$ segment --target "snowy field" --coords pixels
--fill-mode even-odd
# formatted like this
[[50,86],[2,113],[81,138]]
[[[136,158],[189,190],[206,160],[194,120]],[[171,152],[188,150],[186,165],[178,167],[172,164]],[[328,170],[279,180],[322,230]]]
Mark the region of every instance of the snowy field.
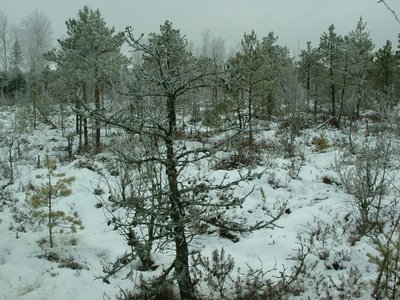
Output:
[[[112,178],[106,164],[113,155],[107,154],[76,156],[73,160],[67,160],[65,149],[67,141],[60,131],[42,125],[37,129],[18,136],[20,145],[19,154],[15,152],[14,183],[9,184],[5,175],[0,175],[1,191],[0,222],[0,299],[9,300],[70,300],[114,299],[121,290],[134,289],[134,280],[139,278],[142,273],[146,278],[156,274],[158,270],[143,273],[133,267],[131,277],[125,280],[126,275],[130,270],[126,268],[108,279],[109,283],[103,281],[105,267],[112,263],[129,248],[124,238],[107,225],[108,212],[104,209],[110,192],[104,178]],[[197,235],[190,243],[190,250],[209,257],[214,250],[224,248],[225,252],[234,258],[235,267],[231,274],[234,278],[238,268],[244,273],[250,267],[255,269],[272,270],[265,275],[273,281],[279,280],[280,272],[290,275],[299,262],[299,250],[301,245],[309,252],[304,262],[305,266],[295,285],[299,287],[297,295],[287,296],[293,299],[370,299],[373,287],[370,282],[377,278],[376,265],[370,262],[368,253],[375,255],[376,251],[368,235],[355,238],[354,233],[359,213],[352,196],[344,189],[337,167],[344,154],[349,155],[344,146],[348,141],[350,134],[326,126],[302,131],[295,141],[296,149],[294,156],[289,158],[282,149],[277,125],[272,124],[268,129],[258,131],[256,140],[266,146],[260,150],[260,160],[252,169],[264,173],[259,178],[235,188],[234,195],[243,196],[253,189],[241,208],[233,214],[251,223],[266,218],[265,209],[275,215],[286,201],[286,209],[273,229],[263,229],[251,233],[237,234],[238,241],[222,237],[217,231]],[[54,209],[58,209],[73,215],[82,221],[84,228],[74,233],[54,233],[55,247],[50,249],[48,242],[48,230],[46,224],[39,224],[26,213],[26,202],[29,188],[36,189],[46,183],[47,170],[43,165],[46,153],[57,160],[56,171],[75,178],[71,185],[71,194],[54,200]],[[400,183],[396,175],[398,168],[398,141],[395,135],[392,144],[392,156],[387,176],[389,180],[388,192],[382,201],[391,206],[397,197]],[[217,180],[227,174],[233,178],[237,175],[237,170],[197,169],[193,167],[188,173],[202,172]],[[369,133],[361,121],[352,137],[355,143],[363,143]],[[156,253],[154,258],[159,269],[170,264],[173,255]],[[11,109],[2,108],[1,114],[2,128],[7,127],[13,113]],[[329,144],[318,150],[315,140],[322,135]],[[7,164],[7,148],[3,147],[3,170]],[[368,138],[373,141],[376,135],[371,134]]]

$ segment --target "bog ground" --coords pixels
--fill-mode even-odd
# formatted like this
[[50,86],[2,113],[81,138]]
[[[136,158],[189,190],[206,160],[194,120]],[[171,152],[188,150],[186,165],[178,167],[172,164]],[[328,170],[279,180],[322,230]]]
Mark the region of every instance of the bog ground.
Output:
[[[294,284],[295,292],[284,297],[296,299],[338,299],[369,298],[378,273],[368,254],[377,255],[370,234],[362,235],[356,232],[360,213],[353,196],[346,192],[338,167],[345,169],[343,154],[350,155],[347,149],[348,134],[328,126],[304,130],[296,140],[296,153],[289,158],[280,140],[278,123],[268,129],[259,131],[256,140],[263,148],[258,154],[260,158],[256,165],[241,168],[263,172],[260,177],[232,188],[233,194],[238,197],[251,193],[246,199],[242,207],[231,213],[233,218],[241,218],[250,224],[266,218],[265,209],[274,215],[286,202],[285,213],[277,220],[275,229],[263,229],[251,233],[235,234],[235,239],[224,236],[217,230],[207,230],[190,241],[190,251],[204,257],[211,256],[213,251],[222,249],[234,259],[234,267],[229,275],[233,279],[226,279],[226,294],[234,292],[233,282],[239,275],[243,277],[249,269],[268,271],[264,279],[280,282],[282,272],[289,277],[299,264],[299,250],[302,246],[307,253],[301,273]],[[108,202],[110,181],[113,177],[108,170],[114,155],[106,152],[96,155],[75,155],[73,160],[68,160],[65,148],[67,141],[59,130],[42,126],[38,129],[19,135],[19,153],[15,163],[15,181],[10,185],[4,175],[2,181],[0,252],[0,299],[111,299],[123,289],[135,289],[141,274],[148,278],[159,273],[162,268],[169,266],[173,255],[166,251],[155,254],[154,259],[157,266],[156,270],[144,272],[137,270],[137,260],[114,276],[108,277],[109,283],[103,281],[103,270],[129,249],[126,240],[108,225],[109,214],[104,207]],[[47,154],[57,160],[56,172],[75,178],[71,186],[71,195],[54,200],[54,208],[74,215],[82,221],[84,228],[74,232],[55,230],[55,248],[49,248],[46,222],[39,223],[27,206],[28,191],[36,189],[46,182],[47,169],[42,165]],[[385,208],[398,209],[396,205],[398,190],[397,165],[398,141],[396,136],[392,136],[390,166],[387,170],[389,182],[383,201],[382,218],[391,222],[390,218],[398,214],[398,210],[394,213],[386,212]],[[205,173],[210,180],[218,181],[225,176],[236,178],[239,170],[225,170],[192,166],[185,173]],[[2,108],[2,128],[8,127],[16,108]],[[364,122],[359,127],[353,138],[355,144],[362,144],[366,141]],[[325,149],[319,149],[315,142],[322,134],[328,144]],[[370,134],[367,142],[372,145],[380,136]],[[200,289],[211,289],[204,283],[199,283]],[[6,169],[6,159],[2,165]]]

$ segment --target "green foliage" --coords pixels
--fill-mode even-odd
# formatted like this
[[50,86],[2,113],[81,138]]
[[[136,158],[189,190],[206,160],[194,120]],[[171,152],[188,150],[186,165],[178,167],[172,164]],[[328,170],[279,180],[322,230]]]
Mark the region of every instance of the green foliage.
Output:
[[373,255],[368,252],[369,261],[375,265],[377,269],[378,277],[371,283],[374,287],[373,297],[376,299],[382,299],[386,297],[389,299],[400,299],[400,287],[398,286],[400,279],[400,234],[399,217],[394,227],[389,233],[371,237],[374,247],[377,252],[377,255]]
[[392,46],[392,41],[387,41],[385,45],[376,51],[374,57],[374,62],[371,74],[375,89],[379,92],[388,97],[393,97],[392,92],[396,82],[396,78],[398,75],[398,56]]
[[321,152],[325,150],[330,147],[330,145],[327,137],[324,131],[322,131],[318,137],[313,140],[313,144],[314,144],[317,150],[317,151]]
[[281,76],[284,66],[288,65],[290,61],[287,49],[276,44],[277,38],[272,31],[260,40],[254,31],[249,34],[244,34],[241,43],[241,50],[228,60],[227,79],[228,77],[227,92],[231,99],[234,111],[237,116],[238,120],[239,129],[247,128],[249,143],[253,143],[253,135],[254,119],[264,116],[270,119],[272,114],[276,107],[276,101],[279,88],[281,84]]
[[205,111],[205,114],[203,118],[203,123],[205,126],[214,127],[218,127],[222,125],[222,119],[224,116],[225,118],[227,113],[230,109],[230,105],[229,101],[224,101],[220,102],[215,105],[209,110]]
[[0,92],[6,96],[7,96],[11,98],[16,98],[21,94],[25,92],[26,88],[26,80],[25,76],[22,72],[18,71],[19,72],[1,72],[0,75]]
[[[45,157],[45,165],[48,171],[48,173],[41,176],[42,179],[46,179],[46,182],[40,187],[31,191],[26,191],[26,202],[31,211],[30,210],[31,219],[40,225],[46,223],[49,230],[50,247],[53,247],[53,233],[55,228],[59,228],[58,232],[63,234],[66,230],[71,233],[76,233],[78,229],[83,229],[83,224],[80,218],[75,214],[69,214],[61,210],[55,210],[53,207],[54,201],[60,198],[69,197],[72,193],[70,187],[75,180],[75,177],[65,177],[65,173],[55,173],[56,161],[47,154]],[[52,182],[54,178],[58,178],[55,183]]]

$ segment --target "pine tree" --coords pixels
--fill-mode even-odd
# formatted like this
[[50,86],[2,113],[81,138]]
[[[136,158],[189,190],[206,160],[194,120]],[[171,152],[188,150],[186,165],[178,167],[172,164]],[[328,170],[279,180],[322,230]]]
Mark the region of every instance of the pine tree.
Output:
[[253,140],[253,126],[254,104],[259,94],[259,89],[261,82],[267,80],[267,76],[264,72],[264,59],[259,41],[254,31],[249,34],[244,34],[244,35],[241,41],[241,51],[237,52],[235,56],[228,61],[229,68],[228,72],[229,82],[229,90],[236,99],[237,113],[239,120],[239,126],[241,130],[243,126],[243,111],[247,111],[248,140],[248,144],[252,146]]
[[[60,46],[60,50],[54,50],[46,55],[47,59],[56,62],[63,76],[73,82],[75,86],[75,91],[79,91],[83,97],[76,99],[76,109],[79,111],[88,106],[90,99],[94,99],[96,113],[99,113],[101,109],[101,95],[106,85],[115,74],[119,72],[121,64],[125,61],[120,51],[123,41],[123,32],[116,33],[114,28],[108,28],[99,10],[92,10],[86,5],[78,14],[78,19],[69,19],[66,23],[68,37],[62,40],[58,40]],[[88,137],[87,118],[78,114],[76,126],[80,135],[82,134],[81,126],[83,122],[84,145],[89,146]],[[95,121],[95,128],[96,132],[95,141],[95,148],[98,153],[101,147],[101,138],[100,125],[99,121]]]
[[[43,176],[48,181],[32,194],[28,192],[26,201],[31,209],[31,216],[33,220],[40,224],[44,221],[47,224],[49,236],[49,244],[50,248],[54,248],[54,234],[56,228],[60,228],[60,232],[69,231],[74,234],[79,229],[83,229],[82,221],[75,214],[69,214],[62,210],[56,210],[54,206],[57,199],[71,195],[72,191],[69,187],[75,179],[74,177],[65,177],[65,173],[56,173],[56,161],[47,154],[44,161],[48,173]],[[58,178],[55,183],[54,178]]]
[[333,122],[336,122],[337,112],[337,107],[338,91],[340,70],[341,56],[343,53],[343,38],[336,33],[334,25],[330,25],[328,31],[323,33],[320,39],[319,49],[320,59],[322,64],[326,69],[327,73],[325,87],[328,93],[328,97],[330,101],[330,112]]
[[16,31],[14,34],[14,39],[12,42],[9,55],[9,69],[8,76],[9,78],[7,86],[5,87],[5,91],[8,95],[12,97],[17,98],[25,91],[26,85],[26,79],[24,74],[22,70],[24,59],[23,51],[21,41]]
[[15,33],[14,39],[11,47],[10,60],[10,68],[11,72],[17,73],[21,72],[21,69],[23,64],[24,58],[22,46],[20,40],[20,39],[17,33]]
[[[172,278],[178,283],[181,299],[196,299],[196,294],[189,267],[189,243],[196,234],[195,225],[203,223],[218,227],[224,232],[231,230],[242,232],[273,226],[273,221],[267,219],[248,226],[243,222],[222,217],[228,210],[239,207],[244,200],[236,197],[225,197],[222,204],[212,202],[216,200],[210,194],[258,176],[250,172],[248,176],[240,176],[239,180],[228,183],[212,183],[198,174],[186,174],[190,166],[211,156],[218,146],[206,145],[189,145],[182,139],[180,130],[185,118],[180,114],[187,104],[187,95],[198,89],[211,86],[215,76],[215,71],[208,73],[209,68],[202,59],[197,59],[187,48],[186,38],[167,20],[160,28],[160,32],[149,34],[148,39],[136,38],[131,28],[127,28],[126,39],[133,50],[142,54],[142,61],[132,66],[131,79],[126,88],[126,92],[130,97],[126,107],[108,117],[103,115],[97,115],[101,120],[124,130],[129,138],[124,141],[124,149],[118,152],[121,158],[128,163],[134,172],[128,176],[133,184],[129,194],[125,192],[118,196],[112,195],[113,204],[126,213],[127,217],[120,218],[120,211],[109,219],[117,230],[125,232],[129,247],[135,247],[136,252],[143,251],[139,257],[143,264],[147,264],[152,243],[158,243],[153,247],[159,251],[167,249],[174,251],[174,259],[170,267],[166,268],[153,284],[161,284]],[[109,277],[132,260],[132,256],[123,256],[128,259],[119,260],[109,273]]]
[[393,48],[391,41],[386,41],[385,45],[377,50],[374,55],[374,61],[371,73],[372,81],[373,79],[374,86],[377,91],[377,97],[381,99],[382,102],[389,103],[392,107],[394,104],[396,85],[396,79],[398,75],[398,54],[396,54]]
[[367,100],[370,88],[371,88],[368,75],[372,66],[373,58],[373,52],[374,45],[370,36],[370,32],[366,30],[366,24],[361,17],[357,23],[356,29],[350,32],[348,36],[347,50],[348,52],[348,72],[351,92],[355,103],[351,106],[355,107],[355,111],[356,115],[359,115],[361,107],[365,106],[368,102]]
[[[254,31],[249,34],[244,34],[241,43],[241,50],[236,53],[228,62],[228,91],[234,100],[240,129],[244,128],[244,119],[248,129],[248,142],[251,146],[253,142],[253,126],[255,111],[260,115],[265,114],[270,118],[277,104],[274,98],[277,89],[280,88],[280,82],[282,71],[289,62],[287,49],[276,44],[278,38],[271,32],[260,41],[257,37]],[[244,112],[247,112],[247,118],[244,118]]]

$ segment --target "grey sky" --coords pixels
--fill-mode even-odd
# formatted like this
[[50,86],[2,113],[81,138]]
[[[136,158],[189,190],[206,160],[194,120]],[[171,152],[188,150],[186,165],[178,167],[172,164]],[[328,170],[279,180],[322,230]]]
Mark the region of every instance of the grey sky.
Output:
[[[127,25],[131,25],[139,33],[146,33],[158,31],[160,25],[167,19],[173,22],[174,26],[179,29],[198,46],[201,41],[201,37],[206,28],[216,37],[221,36],[226,42],[227,49],[237,46],[244,32],[250,32],[253,28],[259,37],[264,36],[270,31],[274,31],[279,38],[279,43],[288,45],[290,49],[296,51],[299,45],[303,48],[306,41],[311,40],[316,46],[322,33],[327,30],[329,25],[333,23],[340,34],[345,34],[354,29],[360,15],[367,23],[373,40],[377,47],[381,47],[387,39],[392,40],[397,46],[397,35],[400,31],[400,26],[382,4],[377,4],[377,0],[140,0],[0,0],[0,8],[6,15],[11,23],[18,23],[36,8],[43,11],[51,20],[55,39],[64,36],[66,31],[65,22],[68,18],[75,18],[79,10],[86,4],[93,9],[99,9],[109,26],[114,26],[118,30],[123,30]],[[400,16],[400,0],[385,0],[390,5]]]

